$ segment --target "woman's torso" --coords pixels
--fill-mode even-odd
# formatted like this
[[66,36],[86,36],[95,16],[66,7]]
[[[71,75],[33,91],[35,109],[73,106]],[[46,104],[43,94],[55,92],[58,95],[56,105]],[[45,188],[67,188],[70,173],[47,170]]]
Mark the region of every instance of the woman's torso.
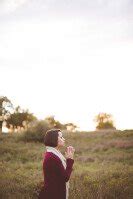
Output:
[[60,159],[54,154],[50,152],[46,152],[44,156],[43,166],[44,180],[44,195],[45,195],[44,199],[66,199],[66,183],[64,179],[60,174],[59,169],[62,163]]

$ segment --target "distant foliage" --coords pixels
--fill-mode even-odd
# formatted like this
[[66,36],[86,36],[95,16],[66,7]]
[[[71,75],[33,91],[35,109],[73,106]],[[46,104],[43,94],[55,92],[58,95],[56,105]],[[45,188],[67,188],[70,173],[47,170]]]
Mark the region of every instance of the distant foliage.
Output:
[[60,122],[57,120],[55,120],[54,116],[49,116],[45,118],[45,120],[49,125],[52,129],[53,128],[62,129],[62,130],[66,128],[65,125],[64,125]]
[[49,123],[49,125],[51,128],[55,128],[63,130],[67,130],[75,132],[73,131],[75,131],[77,127],[74,123],[70,123],[62,124],[60,121],[56,120],[55,120],[54,116],[48,116],[50,117],[46,117],[45,120],[45,121]]
[[21,106],[19,106],[17,107],[16,108],[12,114],[10,114],[10,115],[6,121],[6,125],[8,129],[9,128],[12,126],[13,129],[15,129],[19,127],[27,128],[27,127],[29,123],[34,121],[38,119],[31,113],[30,114],[28,110],[23,110],[19,107]]
[[77,130],[78,126],[73,123],[66,123],[65,126],[68,131],[75,132]]
[[106,129],[116,129],[114,125],[113,118],[112,120],[112,115],[110,114],[104,113],[100,113],[95,117],[94,121],[96,122],[96,128],[97,130]]
[[2,131],[3,121],[6,119],[7,115],[11,114],[10,113],[9,108],[12,108],[13,106],[10,100],[5,96],[0,96],[0,133],[2,133]]
[[46,132],[46,131],[50,129],[50,127],[49,123],[43,120],[39,121],[37,121],[32,124],[22,135],[22,139],[25,141],[29,141],[27,142],[32,141],[39,142],[43,142],[44,136]]
[[[76,127],[77,126],[72,123],[64,124],[62,124],[58,121],[54,119],[55,118],[51,116],[46,118],[43,120],[38,121],[40,120],[38,120],[34,122],[30,123],[30,125],[26,131],[22,134],[22,139],[26,141],[28,141],[43,142],[44,136],[47,130],[51,129],[55,128],[53,129],[57,128],[62,130],[71,130],[72,133]],[[69,126],[69,129],[68,128]]]
[[12,103],[11,102],[8,98],[4,96],[0,96],[0,116],[4,115],[10,112],[9,111],[7,108],[8,107],[12,107]]

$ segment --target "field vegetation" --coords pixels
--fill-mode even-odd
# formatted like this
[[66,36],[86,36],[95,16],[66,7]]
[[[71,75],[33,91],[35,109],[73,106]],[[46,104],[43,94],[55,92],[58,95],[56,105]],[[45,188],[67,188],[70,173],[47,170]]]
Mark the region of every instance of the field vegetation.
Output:
[[[115,131],[82,132],[64,132],[64,136],[66,140],[66,145],[62,150],[63,154],[65,151],[65,147],[71,145],[75,147],[75,161],[72,174],[70,181],[70,199],[129,199],[133,198],[133,135],[133,131],[119,131],[113,130]],[[36,199],[42,185],[43,181],[42,165],[43,155],[45,151],[45,147],[42,141],[37,133],[31,131],[26,133],[2,134],[0,136],[0,199]],[[41,132],[41,138],[43,135]]]

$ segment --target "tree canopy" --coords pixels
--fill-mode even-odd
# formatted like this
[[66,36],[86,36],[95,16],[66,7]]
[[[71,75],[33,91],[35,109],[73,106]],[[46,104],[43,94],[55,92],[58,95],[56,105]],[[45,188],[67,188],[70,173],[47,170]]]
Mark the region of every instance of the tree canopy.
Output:
[[99,113],[94,119],[94,120],[96,123],[96,128],[97,130],[104,129],[115,129],[114,122],[112,118],[112,115],[111,114],[103,113]]
[[6,118],[6,116],[10,114],[10,112],[9,108],[13,108],[13,106],[10,100],[5,96],[0,96],[0,134],[2,132],[2,128],[3,122]]
[[67,123],[63,124],[57,120],[55,120],[54,116],[49,116],[45,118],[45,120],[49,125],[51,128],[57,128],[62,130],[66,130],[75,131],[75,130],[77,127],[75,124],[71,123]]
[[14,129],[20,127],[26,128],[29,123],[36,120],[37,119],[31,112],[30,114],[28,110],[22,110],[19,105],[18,108],[17,106],[12,114],[10,114],[10,115],[6,121],[6,124],[7,128],[10,128],[11,125],[13,128]]

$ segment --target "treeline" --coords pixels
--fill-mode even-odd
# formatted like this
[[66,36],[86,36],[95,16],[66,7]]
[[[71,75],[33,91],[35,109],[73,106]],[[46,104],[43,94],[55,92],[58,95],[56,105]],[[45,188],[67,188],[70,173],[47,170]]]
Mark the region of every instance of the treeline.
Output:
[[26,110],[23,109],[19,106],[18,105],[15,109],[14,107],[10,100],[6,97],[0,97],[0,128],[2,132],[2,126],[4,126],[8,128],[9,132],[15,132],[26,131],[34,127],[35,129],[35,125],[37,126],[41,125],[40,126],[41,129],[43,125],[44,127],[45,125],[46,129],[54,128],[58,128],[62,130],[66,130],[75,131],[77,127],[77,125],[73,123],[68,123],[62,124],[60,121],[56,120],[54,116],[49,116],[40,121],[37,118],[33,113],[30,113],[28,109]]
[[[59,121],[57,119],[56,121],[54,116],[49,116],[40,121],[37,118],[33,113],[30,113],[28,109],[26,110],[23,109],[19,106],[15,108],[14,107],[10,100],[6,97],[5,96],[1,96],[0,99],[0,132],[2,132],[2,126],[4,126],[8,128],[9,132],[13,132],[18,131],[16,132],[26,131],[31,132],[31,131],[35,133],[35,132],[42,131],[52,128],[58,128],[62,130],[68,130],[72,132],[76,131],[78,128],[78,126],[76,124],[72,123],[67,123],[63,124]],[[103,113],[99,113],[96,117],[95,115],[94,121],[96,124],[96,130],[107,129],[116,129],[114,125],[114,122],[111,114]]]

